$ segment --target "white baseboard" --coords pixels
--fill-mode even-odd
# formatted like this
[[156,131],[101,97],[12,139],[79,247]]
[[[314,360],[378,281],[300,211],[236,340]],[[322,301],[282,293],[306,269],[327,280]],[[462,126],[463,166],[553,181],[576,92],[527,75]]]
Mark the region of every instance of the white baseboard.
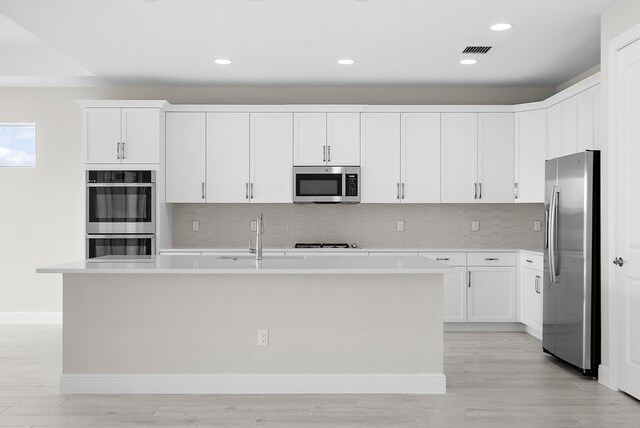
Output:
[[517,322],[496,322],[492,323],[476,322],[465,322],[461,323],[453,322],[444,322],[444,332],[519,332],[525,332],[525,325]]
[[62,324],[62,312],[0,312],[0,324]]
[[60,394],[285,394],[328,393],[395,393],[418,394],[446,394],[446,379],[444,374],[165,374],[62,374],[60,382]]
[[540,340],[542,340],[542,332],[538,330],[534,329],[529,326],[525,325],[525,331],[529,334]]
[[609,368],[607,366],[599,365],[598,368],[598,382],[603,385],[613,390],[617,391],[619,389],[613,384]]

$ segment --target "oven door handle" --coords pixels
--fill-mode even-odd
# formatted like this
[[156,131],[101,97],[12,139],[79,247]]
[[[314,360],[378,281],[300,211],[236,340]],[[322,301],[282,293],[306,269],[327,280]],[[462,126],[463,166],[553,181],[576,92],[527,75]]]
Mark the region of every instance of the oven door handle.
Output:
[[86,234],[86,239],[148,239],[156,236],[153,232],[150,234]]
[[156,183],[86,183],[86,187],[154,187]]

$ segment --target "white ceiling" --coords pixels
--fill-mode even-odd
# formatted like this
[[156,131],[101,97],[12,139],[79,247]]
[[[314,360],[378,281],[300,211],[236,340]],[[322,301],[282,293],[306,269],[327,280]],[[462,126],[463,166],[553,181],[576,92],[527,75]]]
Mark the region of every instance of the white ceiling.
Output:
[[[96,83],[207,85],[212,84],[388,84],[538,86],[556,86],[598,64],[600,49],[600,14],[617,0],[0,0],[0,85]],[[474,55],[480,62],[473,66],[460,66],[461,50],[468,45],[489,45],[494,47],[487,55]],[[489,25],[508,21],[514,28],[505,32],[490,32]],[[230,58],[234,63],[229,66],[214,65],[215,58]],[[336,61],[342,58],[355,59],[355,65],[339,66]]]

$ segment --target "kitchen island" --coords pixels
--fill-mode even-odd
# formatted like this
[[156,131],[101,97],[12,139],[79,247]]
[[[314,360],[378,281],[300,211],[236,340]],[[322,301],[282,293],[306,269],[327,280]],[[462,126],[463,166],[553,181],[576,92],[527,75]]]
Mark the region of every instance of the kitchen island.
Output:
[[61,382],[61,393],[446,393],[446,384],[443,367],[442,279],[451,269],[444,265],[419,256],[351,257],[327,256],[267,256],[259,262],[250,256],[156,256],[139,263],[92,262],[80,261],[39,269],[40,273],[63,273],[63,371]]

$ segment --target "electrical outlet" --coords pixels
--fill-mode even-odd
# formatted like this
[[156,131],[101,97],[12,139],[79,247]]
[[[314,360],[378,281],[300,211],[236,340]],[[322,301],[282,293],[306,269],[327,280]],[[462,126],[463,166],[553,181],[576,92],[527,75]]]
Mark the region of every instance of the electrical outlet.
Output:
[[533,227],[534,231],[541,231],[541,222],[540,220],[536,220],[535,222],[534,220],[534,225]]
[[397,231],[401,232],[404,231],[404,222],[403,220],[399,220],[398,222],[397,220]]
[[258,330],[258,346],[268,346],[269,344],[269,337],[268,330]]
[[472,222],[472,231],[478,231],[480,230],[480,226],[479,221],[475,220],[473,221]]
[[192,230],[195,231],[199,231],[199,221],[197,220],[193,220],[192,223]]
[[250,220],[250,231],[256,231],[257,229],[257,222],[256,220],[252,220],[251,222]]

